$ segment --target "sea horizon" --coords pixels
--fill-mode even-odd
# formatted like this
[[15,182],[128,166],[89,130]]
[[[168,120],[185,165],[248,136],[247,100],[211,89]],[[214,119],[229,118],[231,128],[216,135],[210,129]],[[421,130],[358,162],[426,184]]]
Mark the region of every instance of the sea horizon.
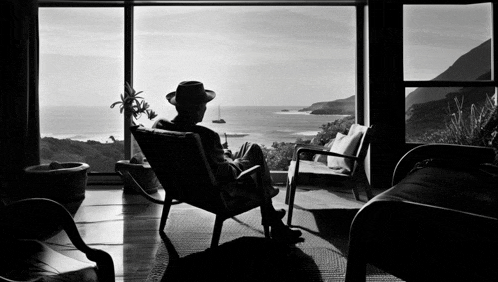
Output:
[[[225,133],[230,148],[238,147],[247,141],[258,143],[269,147],[275,142],[294,142],[299,138],[303,140],[310,140],[319,132],[322,125],[347,116],[348,115],[314,115],[309,112],[298,111],[308,106],[222,106],[220,111],[221,117],[227,122],[221,124],[211,122],[218,118],[218,107],[208,107],[203,121],[199,125],[210,128],[220,135],[221,143],[225,142]],[[40,115],[40,129],[41,137],[51,137],[59,139],[68,139],[80,141],[86,141],[91,140],[103,143],[113,142],[111,136],[116,140],[123,140],[124,120],[118,109],[111,109],[106,106],[41,106]],[[154,121],[150,121],[143,117],[136,122],[150,128],[158,118],[172,119],[176,113],[171,106],[164,114],[160,113]]]

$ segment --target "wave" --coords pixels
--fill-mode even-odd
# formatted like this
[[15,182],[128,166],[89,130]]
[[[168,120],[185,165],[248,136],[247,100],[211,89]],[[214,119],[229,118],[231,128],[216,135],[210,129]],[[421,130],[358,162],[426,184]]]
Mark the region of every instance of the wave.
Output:
[[312,112],[310,111],[296,111],[294,110],[290,111],[291,110],[287,111],[274,112],[274,114],[289,115],[308,115]]
[[306,131],[302,132],[298,132],[294,133],[297,135],[308,136],[315,136],[317,135],[319,131]]
[[281,133],[291,133],[296,131],[292,129],[275,129],[277,130],[273,130],[272,132]]

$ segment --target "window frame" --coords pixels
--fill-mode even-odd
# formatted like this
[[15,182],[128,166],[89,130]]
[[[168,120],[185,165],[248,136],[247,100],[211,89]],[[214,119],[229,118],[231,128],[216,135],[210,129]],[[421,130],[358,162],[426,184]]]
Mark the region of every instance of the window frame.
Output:
[[[495,93],[498,93],[498,83],[495,70],[498,65],[498,46],[495,41],[498,36],[498,23],[495,19],[498,15],[498,5],[490,1],[449,1],[439,0],[437,1],[403,1],[402,5],[405,6],[409,5],[412,6],[419,5],[417,6],[444,5],[452,5],[454,6],[459,5],[480,4],[487,3],[491,4],[491,42],[492,46],[491,51],[491,76],[490,80],[482,81],[477,80],[475,81],[462,81],[454,80],[450,81],[438,80],[404,80],[404,59],[402,66],[402,89],[424,87],[428,88],[449,87],[495,87]],[[412,142],[407,142],[405,138],[405,143],[413,146],[422,145],[422,143]],[[402,23],[401,32],[403,33],[405,27]],[[406,126],[404,130],[406,137]],[[495,99],[495,104],[498,104]]]

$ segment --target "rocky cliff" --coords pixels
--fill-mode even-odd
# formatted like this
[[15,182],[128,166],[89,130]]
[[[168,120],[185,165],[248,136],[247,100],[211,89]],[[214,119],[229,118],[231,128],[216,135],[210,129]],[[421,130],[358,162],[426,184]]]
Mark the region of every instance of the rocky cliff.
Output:
[[320,102],[314,103],[310,106],[298,111],[308,111],[312,114],[321,115],[355,115],[355,97],[354,95],[348,98],[325,102]]

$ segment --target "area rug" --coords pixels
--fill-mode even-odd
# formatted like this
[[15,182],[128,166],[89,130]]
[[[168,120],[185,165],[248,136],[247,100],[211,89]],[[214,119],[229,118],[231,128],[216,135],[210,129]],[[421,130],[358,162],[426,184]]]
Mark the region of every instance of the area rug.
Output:
[[[224,224],[219,246],[213,249],[209,248],[215,216],[186,205],[172,210],[168,221],[166,231],[158,248],[156,260],[147,280],[151,282],[162,281],[344,281],[347,262],[347,250],[349,226],[358,209],[296,209],[293,220],[293,226],[303,232],[304,242],[291,246],[264,239],[259,209],[252,210],[235,218],[226,220]],[[367,267],[367,281],[402,281],[373,267]]]

